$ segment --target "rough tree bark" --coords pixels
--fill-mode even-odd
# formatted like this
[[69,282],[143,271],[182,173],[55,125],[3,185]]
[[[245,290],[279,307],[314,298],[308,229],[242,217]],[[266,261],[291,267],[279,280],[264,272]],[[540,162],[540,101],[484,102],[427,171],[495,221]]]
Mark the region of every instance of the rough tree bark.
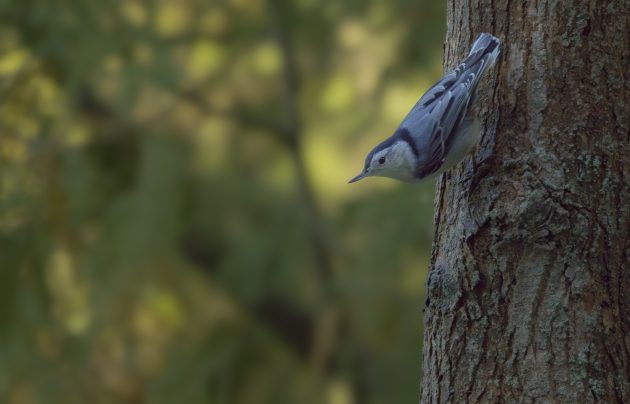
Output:
[[429,278],[425,325],[422,402],[557,402],[561,403],[604,402],[630,402],[630,0],[548,0],[526,1],[496,0],[449,1],[445,64],[450,71],[465,54],[478,32],[492,32],[503,40],[503,54],[495,68],[496,76],[485,81],[478,90],[484,134],[476,153],[439,180],[436,201],[435,237]]

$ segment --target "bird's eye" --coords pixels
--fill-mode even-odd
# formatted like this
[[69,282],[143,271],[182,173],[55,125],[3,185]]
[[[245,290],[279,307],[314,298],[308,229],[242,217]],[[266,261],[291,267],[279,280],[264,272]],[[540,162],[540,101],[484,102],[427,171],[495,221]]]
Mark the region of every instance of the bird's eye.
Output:
[[386,158],[385,157],[381,157],[380,159],[379,157],[378,163],[380,164],[384,164],[386,160]]

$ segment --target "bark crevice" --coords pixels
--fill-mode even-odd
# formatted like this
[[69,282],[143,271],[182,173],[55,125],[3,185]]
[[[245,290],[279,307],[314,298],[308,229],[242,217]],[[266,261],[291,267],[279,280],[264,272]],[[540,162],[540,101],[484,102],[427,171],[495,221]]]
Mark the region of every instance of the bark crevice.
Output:
[[434,240],[425,312],[425,331],[422,402],[516,402],[537,400],[552,402],[630,402],[630,293],[630,256],[630,50],[630,0],[614,0],[605,4],[593,0],[561,1],[469,0],[463,2],[447,1],[447,35],[444,64],[448,70],[457,65],[478,33],[491,32],[503,40],[503,53],[492,78],[483,81],[476,98],[484,132],[475,154],[438,179]]

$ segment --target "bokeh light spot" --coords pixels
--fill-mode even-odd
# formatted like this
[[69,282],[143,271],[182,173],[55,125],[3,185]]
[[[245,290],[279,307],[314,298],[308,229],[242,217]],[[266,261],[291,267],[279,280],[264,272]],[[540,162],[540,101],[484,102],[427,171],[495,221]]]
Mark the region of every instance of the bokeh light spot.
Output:
[[0,75],[8,76],[14,74],[18,71],[23,68],[28,59],[28,52],[23,49],[15,49],[10,51],[9,51],[0,58]]
[[277,74],[281,67],[282,59],[282,55],[276,43],[272,41],[266,41],[256,47],[252,54],[252,63],[255,71],[262,76],[271,76]]
[[191,25],[191,9],[181,2],[170,0],[159,2],[156,12],[155,21],[155,29],[158,34],[164,37],[175,37],[185,33]]
[[206,79],[219,70],[225,59],[225,52],[223,48],[219,43],[207,40],[200,40],[193,44],[189,57],[187,67],[187,72],[190,80],[197,82]]
[[146,24],[147,20],[147,11],[144,5],[140,1],[132,0],[124,0],[121,5],[120,11],[123,17],[131,24],[135,26],[142,26]]
[[351,79],[348,75],[342,74],[335,74],[328,82],[324,88],[321,99],[321,105],[324,110],[331,112],[337,112],[347,108],[354,101],[355,95],[355,90]]

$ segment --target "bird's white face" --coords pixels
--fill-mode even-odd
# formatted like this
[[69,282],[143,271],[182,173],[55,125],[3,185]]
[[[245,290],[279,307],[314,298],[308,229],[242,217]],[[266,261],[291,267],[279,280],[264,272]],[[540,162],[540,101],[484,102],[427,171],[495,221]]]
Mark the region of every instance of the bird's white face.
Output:
[[350,183],[355,182],[363,178],[370,176],[376,176],[387,177],[403,181],[409,182],[414,180],[415,156],[409,145],[403,141],[397,141],[384,148],[378,146],[368,155],[363,172],[351,180]]

